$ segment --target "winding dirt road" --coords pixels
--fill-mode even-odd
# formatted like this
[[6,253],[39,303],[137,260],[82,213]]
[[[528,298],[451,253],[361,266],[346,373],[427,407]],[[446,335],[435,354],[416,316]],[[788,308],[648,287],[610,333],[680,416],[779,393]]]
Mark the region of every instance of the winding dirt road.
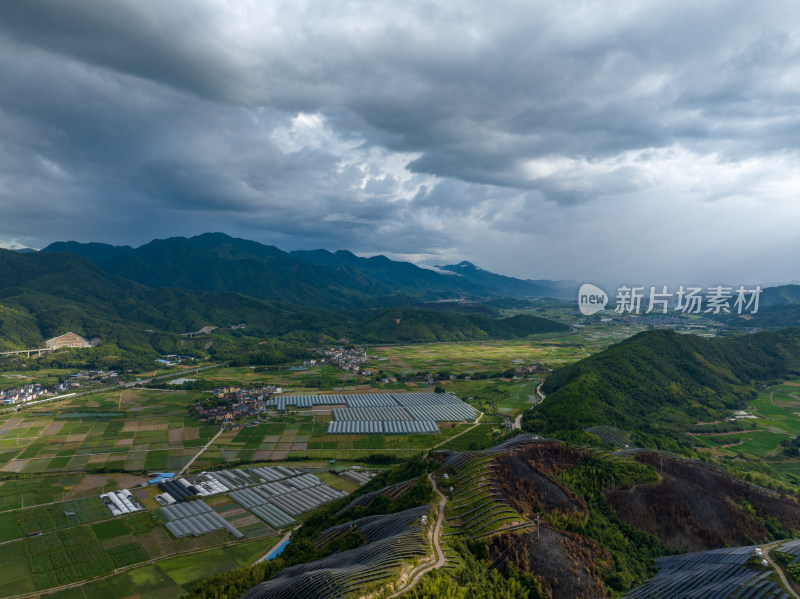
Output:
[[436,522],[432,530],[431,539],[435,551],[436,561],[432,563],[425,562],[417,566],[411,573],[407,584],[387,598],[392,599],[401,595],[414,588],[425,574],[431,571],[446,566],[447,560],[441,546],[440,539],[447,499],[439,490],[433,479],[431,474],[428,474],[428,478],[435,491],[440,497],[437,514]]
[[778,574],[786,590],[796,599],[800,599],[799,595],[794,591],[794,587],[786,578],[782,568],[775,563],[770,555],[772,551],[778,544],[763,548],[763,555],[770,565]]

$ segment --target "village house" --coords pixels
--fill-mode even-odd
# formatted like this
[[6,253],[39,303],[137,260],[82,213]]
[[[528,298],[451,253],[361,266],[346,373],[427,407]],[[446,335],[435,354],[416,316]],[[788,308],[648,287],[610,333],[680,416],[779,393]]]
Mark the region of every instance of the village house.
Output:
[[5,404],[26,403],[40,398],[49,392],[39,384],[27,384],[20,388],[14,388],[0,391],[0,401]]

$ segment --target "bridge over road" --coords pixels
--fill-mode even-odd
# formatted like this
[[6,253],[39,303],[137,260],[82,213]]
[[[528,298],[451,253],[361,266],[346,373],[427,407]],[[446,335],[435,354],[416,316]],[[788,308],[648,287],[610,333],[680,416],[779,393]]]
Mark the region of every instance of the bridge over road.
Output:
[[0,356],[7,355],[15,355],[24,354],[28,357],[31,357],[32,353],[35,356],[40,356],[48,352],[54,351],[57,348],[40,348],[38,349],[33,349],[21,350],[5,352],[0,352]]

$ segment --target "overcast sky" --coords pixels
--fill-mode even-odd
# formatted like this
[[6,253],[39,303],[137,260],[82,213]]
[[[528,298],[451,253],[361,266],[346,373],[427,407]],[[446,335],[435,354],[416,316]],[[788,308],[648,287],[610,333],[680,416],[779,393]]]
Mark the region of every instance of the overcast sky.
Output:
[[438,265],[467,259],[489,270],[522,277],[660,283],[775,282],[800,278],[800,4],[789,1],[506,2],[254,1],[34,1],[0,3],[0,246],[40,248],[58,239],[140,245],[154,238],[218,231],[290,249],[344,249]]

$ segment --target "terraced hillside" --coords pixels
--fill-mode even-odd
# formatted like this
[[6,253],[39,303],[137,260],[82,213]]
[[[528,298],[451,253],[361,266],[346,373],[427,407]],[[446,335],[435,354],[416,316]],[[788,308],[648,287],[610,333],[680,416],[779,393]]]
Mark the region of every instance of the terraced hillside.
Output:
[[459,534],[471,537],[485,536],[499,529],[523,525],[527,523],[527,519],[514,510],[496,483],[493,472],[498,466],[495,460],[496,456],[512,452],[515,444],[499,446],[491,450],[478,452],[452,453],[445,459],[438,471],[441,477],[441,485],[449,495],[446,523],[451,534]]
[[[742,481],[714,465],[645,450],[606,451],[572,446],[527,433],[488,450],[461,452],[441,450],[382,472],[350,498],[338,500],[306,517],[277,562],[245,574],[252,584],[236,587],[245,599],[395,597],[401,589],[409,599],[485,596],[488,591],[516,599],[547,598],[669,597],[712,596],[782,599],[783,590],[769,567],[751,569],[746,553],[755,553],[751,542],[765,543],[792,536],[800,520],[800,505],[795,498]],[[692,548],[717,551],[741,538],[751,538],[744,550],[681,556],[669,555]],[[446,497],[439,502],[446,523],[439,537],[431,480]],[[229,588],[220,583],[192,596],[198,599],[216,597]],[[796,542],[781,543],[787,564],[800,554]],[[696,524],[676,528],[674,520]],[[444,554],[435,547],[437,538]]]
[[[519,570],[535,582],[536,592],[545,597],[615,597],[649,580],[656,572],[654,559],[673,551],[716,549],[750,539],[762,543],[792,534],[799,524],[800,506],[794,497],[747,483],[714,465],[644,450],[626,450],[616,453],[572,446],[526,434],[487,451],[462,453],[439,452],[441,486],[452,488],[448,510],[448,535],[485,543],[489,565],[514,578]],[[744,596],[778,597],[777,587],[767,584],[757,571],[737,578]]]

